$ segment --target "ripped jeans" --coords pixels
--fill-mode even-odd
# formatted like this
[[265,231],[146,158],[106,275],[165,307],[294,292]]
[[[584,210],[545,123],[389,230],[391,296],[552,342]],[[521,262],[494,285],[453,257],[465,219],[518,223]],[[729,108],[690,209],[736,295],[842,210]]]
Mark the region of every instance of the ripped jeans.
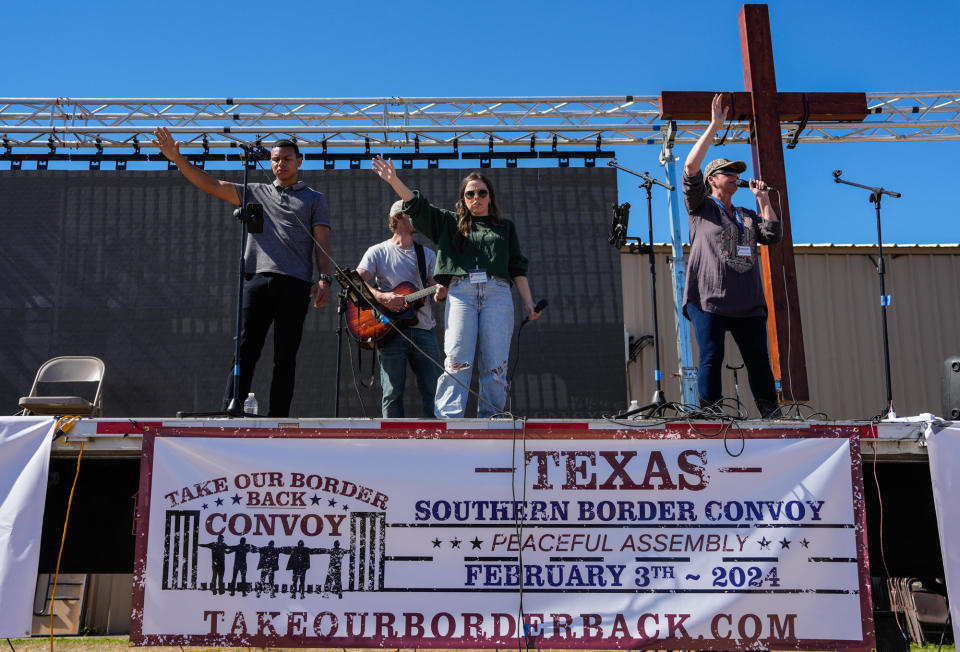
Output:
[[503,280],[491,277],[485,284],[471,284],[468,279],[454,279],[450,285],[446,304],[444,346],[445,355],[444,372],[438,381],[435,403],[436,418],[463,418],[474,365],[474,353],[479,341],[479,387],[478,418],[487,418],[502,410],[506,402],[508,359],[514,320],[514,307],[510,284]]

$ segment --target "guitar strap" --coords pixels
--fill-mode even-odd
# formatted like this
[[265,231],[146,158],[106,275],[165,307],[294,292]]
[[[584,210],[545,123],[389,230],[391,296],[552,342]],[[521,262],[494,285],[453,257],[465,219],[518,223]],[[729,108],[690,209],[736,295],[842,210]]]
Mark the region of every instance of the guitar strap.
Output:
[[414,248],[416,253],[419,272],[422,283],[422,288],[426,288],[428,285],[424,249],[422,245],[418,243],[414,243]]

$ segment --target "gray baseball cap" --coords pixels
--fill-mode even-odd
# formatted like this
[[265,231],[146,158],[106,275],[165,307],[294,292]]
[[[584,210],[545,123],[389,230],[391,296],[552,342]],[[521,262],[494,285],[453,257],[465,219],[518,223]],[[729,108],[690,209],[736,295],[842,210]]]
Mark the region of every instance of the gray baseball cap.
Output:
[[733,161],[723,158],[718,158],[708,163],[705,169],[704,176],[705,178],[711,176],[721,170],[727,169],[737,173],[742,173],[746,171],[747,167],[746,163],[742,161]]
[[403,213],[402,207],[404,203],[402,200],[398,200],[392,204],[389,215],[390,217]]

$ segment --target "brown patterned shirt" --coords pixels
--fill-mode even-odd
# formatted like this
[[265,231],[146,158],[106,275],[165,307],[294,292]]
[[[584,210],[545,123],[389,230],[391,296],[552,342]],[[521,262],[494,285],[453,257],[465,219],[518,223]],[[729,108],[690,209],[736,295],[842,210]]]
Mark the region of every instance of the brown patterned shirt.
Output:
[[684,198],[689,217],[690,248],[683,308],[690,302],[703,311],[731,317],[764,316],[767,311],[764,294],[757,245],[778,243],[782,236],[780,221],[765,221],[753,210],[736,206],[732,214],[707,192],[702,172],[698,171],[694,176],[683,175]]

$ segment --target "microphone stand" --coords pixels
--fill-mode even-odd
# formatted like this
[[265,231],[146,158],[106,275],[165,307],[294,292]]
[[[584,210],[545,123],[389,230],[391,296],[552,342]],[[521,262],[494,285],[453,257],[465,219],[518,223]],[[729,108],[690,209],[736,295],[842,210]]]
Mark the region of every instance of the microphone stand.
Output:
[[241,144],[242,152],[240,156],[243,163],[243,185],[241,195],[241,205],[233,211],[233,215],[238,218],[241,224],[238,271],[236,320],[235,321],[235,354],[232,375],[232,386],[233,394],[225,410],[210,412],[200,412],[190,413],[178,411],[177,418],[192,417],[256,417],[260,415],[246,413],[239,396],[239,369],[240,339],[242,327],[243,293],[245,282],[245,265],[244,256],[248,232],[248,173],[260,153],[260,148]]
[[[337,338],[337,343],[335,383],[335,410],[334,417],[339,418],[340,385],[341,371],[341,357],[342,341],[344,322],[344,317],[348,295],[348,290],[341,284],[342,289],[338,293],[338,306],[337,310],[338,316],[338,325],[336,330]],[[340,280],[338,277],[338,284]]]
[[647,413],[648,417],[657,414],[667,403],[661,385],[662,376],[660,354],[660,340],[658,322],[658,314],[656,292],[656,281],[655,258],[653,242],[652,207],[652,200],[651,189],[654,184],[659,185],[668,190],[675,190],[673,186],[650,177],[647,172],[641,173],[621,166],[613,160],[607,162],[607,165],[641,178],[643,182],[637,187],[645,189],[648,211],[648,256],[651,280],[651,287],[654,329],[655,369],[654,377],[656,384],[656,389],[650,403],[627,411],[617,415],[613,418],[620,419],[640,413]]
[[881,199],[884,194],[894,198],[900,198],[902,194],[879,187],[873,187],[851,182],[841,179],[842,170],[834,170],[833,176],[836,183],[857,187],[870,191],[869,201],[874,204],[876,215],[878,250],[878,257],[876,265],[880,281],[881,297],[881,314],[883,341],[886,387],[886,397],[887,405],[880,418],[896,418],[892,394],[890,362],[887,317],[887,309],[891,302],[891,297],[885,292],[885,267],[883,257],[882,235],[881,228]]

